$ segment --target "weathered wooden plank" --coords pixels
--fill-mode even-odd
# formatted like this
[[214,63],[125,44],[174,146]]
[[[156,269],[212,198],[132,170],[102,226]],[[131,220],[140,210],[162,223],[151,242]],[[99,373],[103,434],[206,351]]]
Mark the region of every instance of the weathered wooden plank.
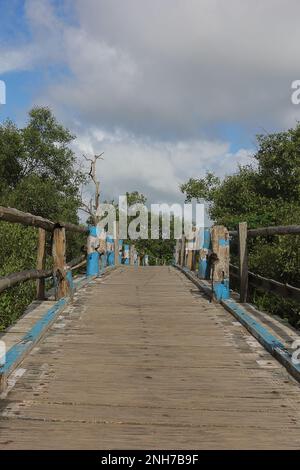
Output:
[[120,267],[105,278],[96,280],[92,286],[80,291],[72,306],[61,315],[39,346],[20,366],[25,372],[0,406],[0,449],[98,449],[144,449],[187,449],[298,448],[300,436],[300,417],[298,412],[299,386],[288,377],[284,369],[241,327],[236,325],[232,316],[218,304],[211,303],[198,292],[193,284],[180,271],[167,267]]
[[55,295],[56,301],[68,295],[69,291],[68,284],[66,277],[66,245],[65,228],[61,227],[55,227],[53,234],[52,245],[53,267],[53,272],[55,279]]

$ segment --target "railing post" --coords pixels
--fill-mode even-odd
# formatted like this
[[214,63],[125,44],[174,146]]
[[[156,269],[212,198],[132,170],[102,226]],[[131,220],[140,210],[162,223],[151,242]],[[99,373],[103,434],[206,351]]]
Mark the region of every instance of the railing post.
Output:
[[118,262],[120,266],[123,262],[124,261],[123,256],[123,241],[124,240],[120,239],[118,241]]
[[128,244],[124,244],[124,265],[129,265],[130,263],[130,248]]
[[129,263],[132,267],[134,264],[134,249],[135,249],[134,245],[130,245],[129,252]]
[[89,228],[89,235],[87,241],[87,276],[98,276],[99,274],[99,253],[96,248],[98,247],[99,243],[99,239],[96,226],[92,226],[90,227]]
[[239,256],[239,266],[240,288],[240,302],[244,303],[247,302],[248,292],[248,261],[247,238],[247,222],[243,222],[238,224],[238,234]]
[[193,238],[195,234],[195,230],[193,226],[191,233],[190,231],[189,237],[186,243],[186,267],[190,270],[192,271],[193,267],[193,257],[194,251],[195,239]]
[[193,232],[194,230],[193,252],[192,250],[192,265],[191,270],[196,272],[197,266],[199,255],[199,228],[195,227],[194,227]]
[[107,235],[106,231],[102,228],[101,229],[97,229],[100,230],[99,239],[99,250],[98,248],[99,254],[99,274],[101,274],[105,270],[107,263]]
[[201,279],[210,279],[210,270],[209,257],[211,246],[211,235],[209,227],[208,228],[202,229],[202,233],[200,238],[201,248],[200,246],[199,262],[198,277]]
[[196,270],[197,247],[198,241],[198,229],[195,227],[193,227],[190,236],[190,238],[187,243],[187,266],[189,270],[194,271]]
[[186,265],[187,263],[187,268],[190,270],[192,270],[193,258],[193,251],[189,249],[187,251],[187,260]]
[[53,231],[52,253],[53,257],[53,266],[54,274],[56,285],[55,294],[56,300],[60,299],[63,297],[67,296],[69,292],[68,283],[66,276],[66,244],[65,229],[64,227],[56,226]]
[[180,264],[183,268],[184,267],[185,261],[185,248],[186,250],[185,244],[186,246],[185,239],[185,235],[182,235],[181,251],[181,255]]
[[120,264],[119,255],[119,223],[117,220],[115,223],[114,243],[114,265],[117,266]]
[[219,301],[224,299],[228,299],[230,295],[229,286],[229,233],[227,229],[223,226],[213,226],[211,231],[212,243],[212,248],[213,252],[210,257],[211,261],[212,281],[212,286],[213,296],[215,300]]
[[114,243],[114,239],[113,236],[109,235],[107,235],[106,241],[107,259],[107,265],[109,266],[113,266],[115,261]]
[[177,239],[176,242],[174,256],[174,263],[175,265],[179,264],[180,254],[180,248],[181,240]]
[[[43,270],[45,269],[46,257],[46,232],[43,228],[39,228],[38,231],[38,242],[37,263],[37,269],[39,270]],[[37,282],[37,299],[40,300],[45,300],[45,279],[38,279]]]

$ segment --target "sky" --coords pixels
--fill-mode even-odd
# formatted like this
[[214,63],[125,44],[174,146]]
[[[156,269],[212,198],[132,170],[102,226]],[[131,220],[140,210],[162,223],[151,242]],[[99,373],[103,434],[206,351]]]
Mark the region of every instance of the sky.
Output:
[[124,0],[0,0],[0,80],[5,81],[7,92],[6,104],[0,107],[0,123],[9,116],[21,126],[25,124],[28,111],[34,105],[50,106],[55,116],[78,136],[73,146],[78,157],[104,152],[104,160],[99,163],[98,170],[104,199],[116,198],[127,191],[138,190],[147,196],[149,201],[171,203],[184,201],[179,186],[189,178],[204,176],[208,170],[222,176],[233,173],[239,165],[249,163],[256,148],[256,134],[281,130],[295,125],[300,116],[300,107],[291,104],[291,83],[300,78],[299,52],[300,38],[300,1],[293,0]]

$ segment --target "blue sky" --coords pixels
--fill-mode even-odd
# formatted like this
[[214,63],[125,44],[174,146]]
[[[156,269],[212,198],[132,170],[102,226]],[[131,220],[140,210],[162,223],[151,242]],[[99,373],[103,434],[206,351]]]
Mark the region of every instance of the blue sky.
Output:
[[[68,71],[63,64],[49,63],[40,65],[39,63],[27,67],[5,72],[0,75],[0,79],[6,82],[6,106],[0,107],[0,122],[8,118],[13,120],[21,126],[25,123],[28,110],[35,105],[37,97],[41,89],[42,90],[63,74],[68,74]],[[0,39],[1,49],[5,51],[10,49],[17,50],[19,45],[35,42],[25,10],[27,1],[21,0],[0,0]],[[72,16],[64,14],[63,7],[64,3],[58,0],[51,2],[55,9],[57,15],[67,21],[72,20]],[[44,105],[51,105],[46,99]]]
[[8,117],[23,125],[28,111],[34,105],[50,106],[57,117],[78,136],[73,148],[77,154],[105,151],[105,158],[100,170],[105,197],[113,197],[125,191],[138,189],[148,195],[151,202],[182,200],[178,186],[190,176],[202,176],[207,171],[214,171],[221,176],[234,172],[238,164],[248,163],[255,148],[255,134],[294,126],[300,116],[299,107],[291,105],[291,83],[300,76],[298,64],[300,37],[298,22],[300,7],[298,0],[290,0],[290,9],[281,0],[250,1],[224,0],[151,0],[26,0],[0,0],[0,77],[7,85],[7,104],[0,107],[0,122]]

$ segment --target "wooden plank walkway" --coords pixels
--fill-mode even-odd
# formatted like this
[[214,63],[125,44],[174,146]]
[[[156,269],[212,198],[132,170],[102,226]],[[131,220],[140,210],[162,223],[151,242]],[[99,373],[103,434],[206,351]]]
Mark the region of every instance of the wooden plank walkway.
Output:
[[210,303],[182,273],[171,267],[121,267],[76,294],[74,303],[66,309],[45,337],[25,360],[17,371],[19,379],[0,405],[0,449],[152,449],[284,448],[300,448],[300,387],[274,359],[221,306]]

